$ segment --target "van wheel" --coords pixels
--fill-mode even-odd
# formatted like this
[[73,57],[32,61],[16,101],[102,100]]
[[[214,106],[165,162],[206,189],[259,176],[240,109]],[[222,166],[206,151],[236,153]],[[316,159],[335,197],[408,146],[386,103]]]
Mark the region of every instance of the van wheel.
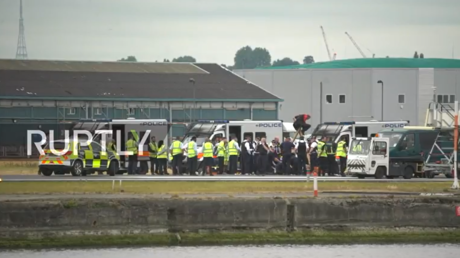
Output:
[[411,166],[407,166],[406,168],[405,166],[403,178],[406,179],[411,179],[413,175],[414,171],[414,170]]
[[378,179],[382,179],[385,175],[385,169],[382,167],[378,167],[376,170],[375,174],[375,178]]
[[430,178],[431,179],[435,177],[435,173],[431,172],[432,171],[429,171],[425,172],[425,174],[426,178]]
[[83,172],[83,164],[80,160],[76,160],[73,165],[71,171],[72,176],[82,176]]
[[360,179],[364,179],[366,177],[363,175],[358,175],[357,177]]
[[40,171],[42,175],[47,176],[51,176],[53,174],[53,170],[45,168],[40,168]]
[[114,161],[111,161],[109,167],[107,171],[107,175],[108,174],[111,176],[116,176],[114,175],[118,174],[118,163],[115,159]]

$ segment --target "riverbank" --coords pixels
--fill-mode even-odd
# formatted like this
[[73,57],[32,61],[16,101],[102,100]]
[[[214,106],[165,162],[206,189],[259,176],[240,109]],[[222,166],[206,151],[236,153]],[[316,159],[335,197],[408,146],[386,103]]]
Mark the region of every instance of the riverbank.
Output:
[[223,198],[207,200],[199,199],[160,199],[144,197],[112,200],[107,198],[83,199],[68,199],[4,200],[0,201],[0,248],[27,248],[141,245],[198,245],[233,244],[290,243],[295,244],[382,243],[460,242],[460,217],[456,217],[455,208],[460,199],[455,197],[377,198],[373,197],[359,198],[294,198],[288,199],[276,198],[242,199]]

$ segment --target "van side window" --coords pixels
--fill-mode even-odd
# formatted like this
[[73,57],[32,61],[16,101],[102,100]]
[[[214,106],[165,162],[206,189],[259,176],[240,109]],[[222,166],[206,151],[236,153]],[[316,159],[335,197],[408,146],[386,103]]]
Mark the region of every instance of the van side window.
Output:
[[414,147],[415,141],[415,135],[413,134],[407,134],[404,138],[400,144],[401,147],[406,150],[415,148]]
[[247,136],[248,137],[251,137],[252,140],[254,140],[253,133],[251,132],[245,132],[243,135],[243,139],[241,140],[245,140]]
[[266,138],[266,133],[264,132],[256,132],[255,135],[255,137],[260,139],[265,138]]
[[89,146],[87,145],[85,145],[79,144],[79,150],[84,150],[82,151],[89,150]]

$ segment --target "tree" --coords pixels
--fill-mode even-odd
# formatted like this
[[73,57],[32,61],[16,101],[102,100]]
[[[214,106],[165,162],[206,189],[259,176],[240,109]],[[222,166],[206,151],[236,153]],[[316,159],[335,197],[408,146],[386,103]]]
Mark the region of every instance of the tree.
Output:
[[424,54],[422,53],[421,52],[419,58],[423,59],[424,58]]
[[174,62],[184,62],[195,63],[196,61],[196,59],[194,57],[190,56],[181,56],[177,58],[175,58],[171,61]]
[[137,62],[137,60],[135,56],[128,56],[127,58],[123,58],[117,61],[122,61],[133,62]]
[[291,59],[286,57],[286,58],[276,60],[273,62],[273,66],[284,66],[299,65],[300,63]]
[[257,67],[270,66],[271,61],[271,57],[268,50],[264,48],[256,48],[253,50],[250,46],[246,46],[239,49],[236,53],[234,59],[234,64],[233,68],[238,69],[252,69]]
[[166,63],[167,62],[171,62],[167,59],[165,59],[162,61]]
[[419,56],[417,52],[418,51],[415,51],[414,56],[414,58],[419,58]]
[[308,64],[315,63],[313,56],[305,56],[303,60],[303,64]]

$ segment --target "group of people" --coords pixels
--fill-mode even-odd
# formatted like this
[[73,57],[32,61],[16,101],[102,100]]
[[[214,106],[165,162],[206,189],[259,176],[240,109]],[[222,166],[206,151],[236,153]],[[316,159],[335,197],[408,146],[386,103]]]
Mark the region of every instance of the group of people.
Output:
[[[307,139],[302,135],[311,127],[305,122],[311,117],[305,113],[294,117],[293,127],[301,134],[299,140],[294,142],[290,137],[286,137],[281,144],[279,137],[275,137],[269,144],[264,136],[253,140],[251,136],[246,136],[240,147],[237,137],[232,136],[230,141],[225,138],[217,138],[214,143],[209,138],[204,141],[202,150],[203,168],[199,175],[227,174],[262,175],[268,174],[301,175],[306,175],[308,170],[316,170],[319,176],[328,175],[345,175],[348,143],[346,138],[341,139],[336,145],[332,137],[313,138]],[[176,137],[168,148],[161,139],[157,144],[155,137],[152,136],[149,145],[150,166],[152,174],[167,175],[168,157],[168,151],[171,158],[172,175],[180,175],[185,153],[187,162],[185,174],[191,175],[197,173],[199,155],[195,136],[187,143],[183,144],[180,137]],[[130,134],[125,148],[129,151],[133,151],[134,155],[129,156],[128,174],[135,174],[137,167],[137,143]],[[337,156],[340,160],[339,165],[336,160]],[[240,169],[238,172],[238,160],[240,164]]]

